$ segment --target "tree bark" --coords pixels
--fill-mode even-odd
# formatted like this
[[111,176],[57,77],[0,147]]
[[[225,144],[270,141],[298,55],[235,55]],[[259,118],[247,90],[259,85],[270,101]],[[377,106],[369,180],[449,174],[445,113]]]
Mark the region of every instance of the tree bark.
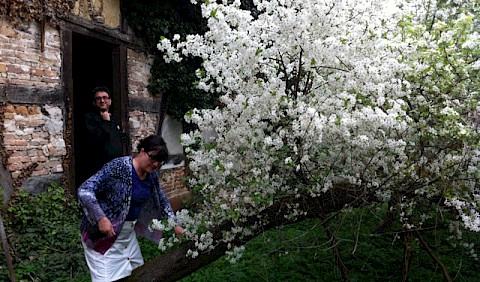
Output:
[[[346,205],[353,207],[358,207],[365,203],[370,202],[371,195],[362,195],[355,193],[356,189],[348,189],[348,187],[336,187],[320,197],[313,198],[308,196],[294,197],[287,197],[277,201],[271,206],[261,212],[262,221],[267,222],[261,230],[257,230],[254,234],[235,240],[232,244],[242,245],[265,231],[274,227],[293,223],[308,218],[325,218],[329,219],[328,215],[332,213],[336,213],[343,209]],[[177,248],[169,251],[145,263],[145,265],[134,270],[132,274],[127,281],[176,281],[190,274],[222,257],[227,249],[227,243],[219,243],[213,250],[199,254],[196,258],[186,257],[186,254],[189,249],[195,249],[194,242],[188,241]],[[211,230],[215,242],[219,242],[222,237],[222,230],[227,230],[234,226],[233,222],[224,222]],[[283,216],[288,214],[288,205],[299,204],[299,209],[307,212],[306,214],[292,219],[287,219]],[[249,217],[245,222],[237,225],[249,226],[259,220],[257,216]]]
[[3,218],[0,212],[0,237],[2,244],[1,243],[3,251],[4,250],[8,271],[9,269],[10,279],[11,282],[15,282],[15,276],[13,264],[11,255],[10,254],[10,250],[4,226],[3,219]]

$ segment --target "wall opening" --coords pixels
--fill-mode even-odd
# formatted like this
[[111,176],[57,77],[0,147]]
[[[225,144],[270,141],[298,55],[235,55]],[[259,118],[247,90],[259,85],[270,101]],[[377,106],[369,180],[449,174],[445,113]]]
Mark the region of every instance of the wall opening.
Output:
[[83,117],[86,112],[93,109],[92,98],[91,92],[94,87],[99,86],[107,86],[111,92],[112,104],[109,110],[116,116],[120,116],[120,110],[118,104],[120,93],[116,93],[114,90],[119,89],[119,82],[114,79],[119,63],[114,61],[119,59],[114,54],[119,47],[115,45],[96,38],[76,33],[72,33],[72,68],[73,104],[74,152],[74,160],[75,187],[77,187],[85,180],[89,177],[91,173],[86,164],[88,159],[96,157],[88,146],[87,140],[83,130]]

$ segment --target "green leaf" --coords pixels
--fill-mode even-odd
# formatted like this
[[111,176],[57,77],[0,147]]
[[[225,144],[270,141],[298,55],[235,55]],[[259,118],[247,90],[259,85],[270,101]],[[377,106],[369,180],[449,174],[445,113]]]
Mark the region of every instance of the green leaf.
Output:
[[214,9],[213,9],[210,14],[210,16],[216,19],[217,19],[216,16],[216,15],[218,8]]

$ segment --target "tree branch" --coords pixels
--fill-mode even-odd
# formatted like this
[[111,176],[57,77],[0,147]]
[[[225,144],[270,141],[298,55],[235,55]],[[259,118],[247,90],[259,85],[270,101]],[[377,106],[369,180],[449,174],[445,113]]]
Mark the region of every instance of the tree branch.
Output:
[[442,270],[444,277],[446,280],[447,281],[452,282],[453,280],[450,276],[446,267],[442,262],[436,255],[427,242],[426,242],[418,231],[416,231],[415,234],[415,236],[419,239],[421,243],[424,247],[430,256],[437,264]]
[[[365,200],[372,200],[368,199],[359,200],[358,197],[368,197],[361,194],[354,194],[355,189],[349,189],[350,187],[344,186],[342,187],[335,187],[319,197],[312,198],[307,195],[303,195],[299,197],[291,196],[275,201],[273,205],[265,209],[257,216],[250,217],[240,224],[244,226],[252,226],[253,222],[258,222],[258,218],[262,218],[267,223],[250,235],[235,239],[231,244],[234,245],[242,245],[265,231],[277,226],[288,224],[300,221],[307,218],[326,218],[326,222],[332,217],[325,217],[327,214],[341,210],[346,206],[358,206],[363,204]],[[194,241],[189,241],[172,250],[168,251],[160,256],[149,261],[134,271],[127,281],[176,281],[188,275],[222,257],[227,249],[228,243],[222,241],[222,230],[230,230],[235,224],[231,222],[225,222],[213,228],[209,231],[213,234],[214,242],[219,242],[213,250],[199,254],[196,258],[186,257],[188,249],[195,249]],[[286,219],[283,215],[288,214],[288,205],[299,205],[298,209],[305,210],[306,214],[292,219]]]

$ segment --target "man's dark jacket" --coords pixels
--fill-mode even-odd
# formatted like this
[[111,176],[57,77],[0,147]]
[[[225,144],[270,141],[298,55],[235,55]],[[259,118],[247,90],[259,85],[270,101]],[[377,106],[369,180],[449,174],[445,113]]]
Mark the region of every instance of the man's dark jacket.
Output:
[[90,156],[87,161],[86,173],[89,177],[99,170],[105,163],[115,158],[123,156],[123,140],[124,138],[119,125],[112,116],[110,121],[107,121],[102,118],[99,112],[90,112],[85,114],[84,121],[86,133],[86,143]]

